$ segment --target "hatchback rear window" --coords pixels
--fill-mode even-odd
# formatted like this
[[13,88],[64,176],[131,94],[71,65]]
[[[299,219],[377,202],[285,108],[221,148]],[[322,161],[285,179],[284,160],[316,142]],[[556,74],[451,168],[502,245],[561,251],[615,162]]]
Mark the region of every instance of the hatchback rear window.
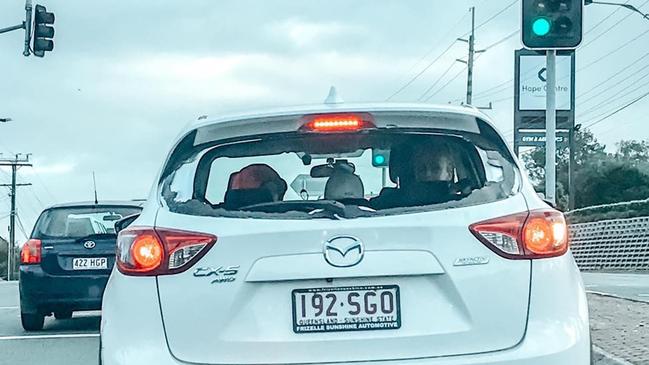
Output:
[[83,207],[55,208],[44,211],[39,218],[34,228],[33,238],[41,238],[45,237],[58,238],[79,238],[86,237],[97,234],[115,234],[115,222],[127,216],[139,213],[142,209],[138,207],[120,206],[99,206]]
[[163,189],[164,198],[172,211],[189,214],[261,218],[353,218],[365,216],[395,214],[439,208],[448,208],[492,202],[513,195],[518,190],[518,173],[511,157],[504,144],[492,143],[482,146],[464,135],[417,130],[372,130],[359,133],[286,133],[241,140],[205,148],[176,169],[164,180]]

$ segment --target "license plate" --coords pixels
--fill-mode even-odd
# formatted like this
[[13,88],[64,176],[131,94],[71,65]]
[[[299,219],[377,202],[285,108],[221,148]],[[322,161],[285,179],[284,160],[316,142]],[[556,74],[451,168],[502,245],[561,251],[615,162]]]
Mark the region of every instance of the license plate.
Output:
[[104,257],[99,258],[74,258],[72,264],[73,262],[73,270],[93,270],[108,269],[108,259]]
[[368,286],[327,288],[295,289],[292,293],[293,323],[293,332],[298,333],[378,330],[399,329],[401,325],[399,287],[395,285],[383,285],[381,286]]

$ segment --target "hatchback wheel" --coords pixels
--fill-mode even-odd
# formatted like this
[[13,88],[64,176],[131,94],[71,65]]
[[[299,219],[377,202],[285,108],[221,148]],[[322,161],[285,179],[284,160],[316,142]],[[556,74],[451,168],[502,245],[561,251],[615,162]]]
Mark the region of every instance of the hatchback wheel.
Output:
[[31,314],[21,313],[21,319],[22,327],[27,331],[35,331],[42,330],[44,323],[44,316],[41,314]]
[[54,312],[54,317],[59,320],[64,319],[70,319],[72,316],[73,312],[71,310],[68,310],[64,311],[58,311]]

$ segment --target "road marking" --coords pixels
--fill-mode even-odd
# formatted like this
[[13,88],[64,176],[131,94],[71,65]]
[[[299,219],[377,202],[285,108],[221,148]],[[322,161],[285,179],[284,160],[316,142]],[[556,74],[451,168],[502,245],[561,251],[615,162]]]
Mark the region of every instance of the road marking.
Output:
[[92,333],[88,334],[68,334],[46,335],[32,335],[10,336],[0,336],[0,340],[19,340],[42,339],[47,339],[70,338],[95,338],[100,336],[99,333]]
[[633,364],[626,360],[616,356],[610,353],[595,345],[593,345],[593,351],[597,353],[614,362],[620,365],[633,365]]

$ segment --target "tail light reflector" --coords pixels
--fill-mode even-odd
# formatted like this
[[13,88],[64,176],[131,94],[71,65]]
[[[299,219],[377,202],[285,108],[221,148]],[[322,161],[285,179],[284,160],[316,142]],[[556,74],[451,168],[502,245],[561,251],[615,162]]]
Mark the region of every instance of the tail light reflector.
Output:
[[482,242],[493,251],[499,255],[511,259],[534,259],[560,256],[566,253],[568,249],[568,236],[567,225],[563,214],[555,210],[535,210],[528,213],[521,213],[472,224],[468,229]]
[[376,127],[373,121],[373,117],[368,113],[336,113],[334,114],[318,114],[305,116],[302,120],[302,131],[319,132],[352,132]]
[[207,234],[160,228],[140,227],[132,227],[121,231],[118,236],[117,253],[117,266],[119,271],[125,274],[147,276],[173,274],[182,272],[186,270],[207,253],[217,240],[215,236]]
[[37,239],[29,239],[23,246],[21,250],[21,264],[40,264],[42,259],[42,244],[41,240]]

